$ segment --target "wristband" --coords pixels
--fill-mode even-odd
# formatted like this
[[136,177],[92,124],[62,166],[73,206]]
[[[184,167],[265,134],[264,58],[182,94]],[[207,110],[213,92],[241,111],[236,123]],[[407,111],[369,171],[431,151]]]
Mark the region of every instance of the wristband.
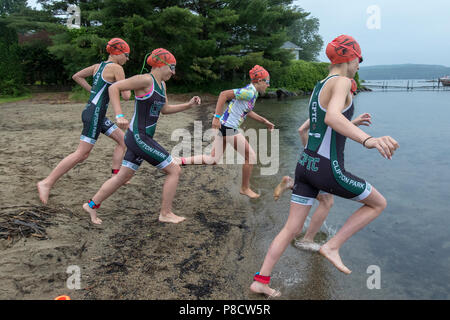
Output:
[[219,119],[222,117],[220,115],[216,114],[215,113],[214,117]]
[[122,117],[124,117],[124,115],[122,114],[118,114],[117,116],[116,114],[116,119],[118,119]]
[[374,138],[372,137],[368,137],[367,140],[366,138],[362,144],[365,148],[366,147],[365,144],[369,139]]

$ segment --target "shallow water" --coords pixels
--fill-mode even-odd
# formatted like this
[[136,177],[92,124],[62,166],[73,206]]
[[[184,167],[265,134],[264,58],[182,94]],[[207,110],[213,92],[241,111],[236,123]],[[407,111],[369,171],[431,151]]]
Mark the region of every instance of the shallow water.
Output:
[[[450,299],[450,211],[449,207],[450,173],[450,121],[450,91],[405,91],[360,93],[355,99],[355,115],[366,112],[371,113],[373,122],[371,127],[361,127],[369,134],[375,136],[390,135],[399,142],[400,148],[391,160],[386,160],[375,150],[368,150],[351,140],[347,140],[345,163],[347,170],[367,180],[384,195],[388,202],[388,207],[378,218],[344,244],[340,252],[344,263],[354,272],[347,276],[339,272],[326,260],[316,253],[302,251],[290,245],[275,268],[273,274],[273,286],[282,290],[286,299]],[[287,219],[291,192],[286,192],[277,203],[272,199],[273,189],[284,175],[294,176],[296,162],[302,148],[297,129],[308,117],[308,97],[286,100],[259,100],[254,111],[273,122],[280,131],[280,168],[275,176],[261,176],[259,168],[255,165],[252,186],[263,195],[260,199],[252,201],[254,209],[252,218],[255,225],[254,238],[262,262],[270,244]],[[334,206],[316,239],[322,243],[333,236],[351,214],[359,207],[359,203],[336,197]],[[372,273],[366,270],[373,265],[380,267],[381,289],[368,289],[367,282]],[[260,124],[250,119],[246,123],[247,127],[264,128]]]

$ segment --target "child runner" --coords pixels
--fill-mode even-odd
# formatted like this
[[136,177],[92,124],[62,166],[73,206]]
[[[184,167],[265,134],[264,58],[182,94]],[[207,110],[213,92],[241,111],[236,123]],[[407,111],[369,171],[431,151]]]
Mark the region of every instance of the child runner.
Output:
[[[309,226],[304,236],[301,240],[295,242],[296,247],[306,250],[317,251],[320,249],[320,245],[314,242],[315,235],[317,234],[328,215],[330,210],[334,203],[333,195],[322,191],[320,191],[316,199],[318,200],[319,204],[312,216]],[[282,194],[287,190],[293,188],[294,184],[294,179],[288,176],[285,176],[280,183],[274,190],[274,198],[276,202]],[[308,118],[298,130],[300,135],[303,146],[306,147],[307,144],[310,126],[310,121]],[[365,113],[351,121],[354,125],[359,126],[361,125],[370,126],[371,122],[371,114]],[[355,96],[357,88],[356,82],[352,78],[352,87],[351,91]]]
[[[122,129],[128,129],[125,135],[125,142],[127,149],[119,174],[107,180],[89,202],[83,205],[84,210],[90,214],[91,220],[95,225],[103,223],[97,216],[97,210],[102,202],[110,196],[133,176],[144,160],[159,169],[163,170],[167,175],[163,188],[162,201],[159,218],[161,222],[180,223],[186,218],[175,215],[172,211],[172,204],[176,191],[181,170],[180,166],[174,162],[170,154],[153,139],[160,113],[169,114],[180,112],[201,104],[201,99],[197,96],[192,98],[188,103],[177,105],[169,105],[167,98],[165,81],[169,80],[175,73],[176,59],[170,52],[165,49],[160,48],[153,51],[146,61],[152,68],[150,73],[134,76],[116,83],[109,88],[109,92],[112,106],[115,112],[118,126]],[[120,104],[119,91],[134,90],[136,98],[134,114],[130,124],[124,116]]]
[[[218,129],[218,134],[215,138],[212,150],[210,155],[199,155],[187,158],[181,158],[182,165],[201,164],[211,164],[216,165],[220,160],[228,143],[232,145],[245,159],[242,170],[242,183],[240,193],[251,198],[257,198],[261,196],[250,189],[250,178],[253,166],[256,161],[256,154],[242,133],[238,131],[239,127],[248,116],[266,125],[269,130],[273,130],[275,126],[271,122],[254,112],[255,103],[259,94],[263,94],[270,85],[270,78],[269,73],[262,67],[257,65],[249,71],[251,83],[244,88],[224,91],[220,93],[216,106],[215,114],[212,123],[212,128]],[[226,111],[222,115],[223,105],[229,101]]]
[[[119,38],[113,38],[108,43],[106,49],[109,54],[108,60],[88,67],[74,74],[72,78],[82,87],[91,93],[88,103],[82,113],[83,128],[78,147],[76,151],[65,158],[55,167],[48,177],[37,183],[38,193],[41,200],[45,205],[48,201],[50,191],[54,184],[66,173],[78,164],[87,159],[101,132],[118,143],[114,150],[112,162],[112,173],[117,174],[126,149],[124,141],[124,133],[111,121],[106,116],[109,101],[108,88],[115,82],[125,79],[124,71],[122,66],[129,60],[130,49],[127,43],[123,40]],[[122,99],[129,100],[131,93],[130,91],[122,91]],[[92,87],[85,79],[91,76],[94,76]]]
[[289,217],[284,227],[272,242],[260,271],[254,276],[254,280],[249,289],[256,293],[261,293],[271,296],[279,296],[281,293],[269,287],[271,273],[274,267],[289,244],[300,232],[313,203],[320,190],[346,198],[358,201],[363,204],[345,223],[332,239],[322,246],[319,252],[341,271],[347,274],[352,273],[343,263],[339,254],[339,249],[348,239],[380,215],[387,205],[385,198],[373,187],[364,180],[353,175],[344,169],[344,151],[345,141],[347,137],[361,144],[368,149],[376,148],[382,156],[391,160],[394,152],[399,146],[395,140],[388,136],[376,138],[370,136],[350,122],[354,109],[350,90],[352,85],[351,80],[359,69],[359,64],[362,60],[360,45],[351,36],[341,35],[328,44],[326,52],[332,64],[328,77],[317,84],[312,95],[309,108],[311,128],[308,143],[297,165],[295,182],[292,197]]

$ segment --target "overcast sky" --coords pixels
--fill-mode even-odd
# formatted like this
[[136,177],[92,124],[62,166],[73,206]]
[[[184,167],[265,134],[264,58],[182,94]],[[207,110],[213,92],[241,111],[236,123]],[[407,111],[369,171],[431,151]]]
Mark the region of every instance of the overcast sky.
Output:
[[[387,64],[401,64],[406,63],[433,64],[450,66],[450,0],[428,0],[424,1],[412,0],[343,0],[339,1],[327,0],[297,0],[293,2],[309,12],[320,21],[320,35],[324,38],[325,45],[340,34],[348,34],[354,37],[361,44],[364,60],[363,66]],[[328,61],[323,48],[319,60]],[[28,0],[29,6],[36,7],[36,0]],[[375,10],[368,12],[368,8],[374,6]]]
[[[340,1],[318,0],[298,0],[294,2],[320,20],[320,34],[324,38],[325,45],[341,34],[347,34],[352,36],[361,44],[364,60],[362,66],[389,64],[415,63],[422,64],[433,64],[450,66],[450,0],[428,0],[424,1],[412,0],[344,0]],[[376,5],[379,10],[380,29],[375,29],[374,14],[367,14],[368,7]],[[319,60],[327,61],[324,47]],[[367,26],[368,19],[370,25],[372,29]]]

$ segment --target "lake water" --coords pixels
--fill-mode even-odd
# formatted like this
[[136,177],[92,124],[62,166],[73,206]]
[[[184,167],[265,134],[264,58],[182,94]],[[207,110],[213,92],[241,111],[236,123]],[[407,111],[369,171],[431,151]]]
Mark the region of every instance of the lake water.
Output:
[[[450,91],[363,92],[355,97],[355,116],[365,112],[371,113],[373,122],[371,127],[361,128],[374,137],[389,135],[399,141],[400,147],[392,160],[386,160],[375,150],[368,150],[355,142],[347,140],[345,156],[346,169],[356,175],[367,180],[383,194],[388,202],[388,207],[378,218],[344,244],[340,252],[344,263],[353,271],[351,275],[342,274],[317,253],[301,251],[291,244],[274,269],[272,285],[282,291],[285,299],[450,299],[450,291],[450,98]],[[273,122],[280,131],[280,170],[275,176],[262,176],[256,165],[252,179],[252,186],[263,195],[260,199],[251,201],[255,211],[250,218],[255,227],[252,236],[261,264],[270,244],[286,222],[288,216],[291,192],[286,192],[278,202],[273,201],[273,189],[284,175],[294,176],[296,162],[303,147],[296,130],[308,117],[308,98],[297,98],[286,100],[258,100],[255,111]],[[359,207],[359,203],[336,197],[334,206],[316,239],[320,244],[332,237],[354,211]],[[381,278],[381,289],[368,289],[367,282],[372,273],[368,273],[369,266],[379,266]],[[247,127],[264,128],[261,124],[249,119],[245,122]]]

